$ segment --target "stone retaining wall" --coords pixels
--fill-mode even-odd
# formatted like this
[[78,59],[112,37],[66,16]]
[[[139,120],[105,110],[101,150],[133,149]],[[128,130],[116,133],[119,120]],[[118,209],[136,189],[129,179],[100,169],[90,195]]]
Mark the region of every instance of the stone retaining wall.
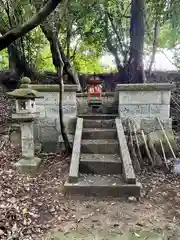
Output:
[[149,119],[153,119],[158,117],[163,120],[168,119],[169,119],[170,115],[170,105],[171,91],[175,86],[172,84],[165,84],[161,83],[163,84],[128,84],[120,85],[122,84],[117,85],[116,91],[120,92],[119,93],[119,116],[122,118],[128,118]]
[[[50,146],[51,142],[53,146],[54,143],[62,142],[62,138],[60,129],[59,114],[59,85],[32,85],[32,88],[38,91],[43,98],[37,99],[36,100],[37,111],[40,112],[40,116],[35,125],[35,140],[44,144],[46,143],[46,148],[52,148]],[[77,85],[64,85],[63,98],[63,117],[65,126],[68,133],[69,140],[73,142],[73,139],[77,114],[77,106],[76,97]]]

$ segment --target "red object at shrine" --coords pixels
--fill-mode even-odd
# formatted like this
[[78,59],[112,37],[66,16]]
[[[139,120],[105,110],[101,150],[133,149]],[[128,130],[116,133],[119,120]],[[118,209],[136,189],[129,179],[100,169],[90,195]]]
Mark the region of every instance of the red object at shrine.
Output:
[[87,83],[88,99],[89,103],[94,103],[96,104],[101,103],[101,97],[102,89],[101,80],[97,77],[93,77],[95,78],[90,78]]

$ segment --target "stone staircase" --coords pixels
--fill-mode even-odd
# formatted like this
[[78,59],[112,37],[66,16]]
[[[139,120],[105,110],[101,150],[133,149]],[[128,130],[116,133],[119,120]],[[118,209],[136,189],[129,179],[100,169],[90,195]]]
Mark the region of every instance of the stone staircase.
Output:
[[131,196],[140,197],[140,186],[136,181],[134,171],[131,162],[125,162],[129,158],[122,153],[121,139],[119,142],[119,135],[117,129],[117,124],[116,115],[84,115],[83,118],[78,118],[77,123],[72,156],[69,175],[69,178],[65,184],[65,191],[69,194],[76,194],[96,196],[111,196],[115,197],[126,196]]

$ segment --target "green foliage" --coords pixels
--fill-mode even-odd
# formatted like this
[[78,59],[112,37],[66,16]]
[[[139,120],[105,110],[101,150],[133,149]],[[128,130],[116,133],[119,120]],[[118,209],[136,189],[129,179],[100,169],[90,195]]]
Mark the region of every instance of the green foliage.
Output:
[[[129,50],[130,39],[129,35],[130,21],[130,8],[131,0],[96,0],[92,1],[82,0],[73,0],[68,3],[65,12],[62,12],[63,4],[57,9],[53,16],[50,17],[51,22],[50,26],[55,27],[60,23],[60,41],[65,54],[70,53],[69,59],[75,66],[77,71],[86,73],[101,72],[108,71],[100,65],[99,61],[104,52],[112,52],[107,43],[109,41],[120,58],[122,64],[124,57]],[[179,0],[146,0],[145,19],[145,40],[146,50],[150,53],[152,50],[154,26],[155,21],[158,21],[159,25],[158,48],[169,48],[167,49],[177,48],[180,37],[180,7]],[[53,64],[49,45],[39,27],[28,34],[21,39],[22,41],[19,47],[24,54],[30,66],[34,67],[39,71],[46,70],[51,71],[55,71]],[[31,17],[36,11],[33,4],[36,0],[10,0],[8,1],[0,0],[0,30],[7,30],[13,27],[21,24]],[[7,51],[1,51],[0,68],[3,69],[8,67]],[[175,59],[177,59],[178,51],[177,49]],[[40,0],[37,4],[44,4]],[[9,13],[6,11],[9,7]],[[60,15],[63,16],[60,21]]]
[[0,54],[0,70],[3,70],[8,68],[8,54],[6,49],[5,49],[1,51]]
[[87,44],[89,43],[84,44],[82,43],[77,50],[75,57],[73,62],[75,67],[78,72],[89,73],[95,73],[93,72],[99,73],[104,72],[103,66],[102,68],[100,65],[100,55],[95,46],[89,45]]

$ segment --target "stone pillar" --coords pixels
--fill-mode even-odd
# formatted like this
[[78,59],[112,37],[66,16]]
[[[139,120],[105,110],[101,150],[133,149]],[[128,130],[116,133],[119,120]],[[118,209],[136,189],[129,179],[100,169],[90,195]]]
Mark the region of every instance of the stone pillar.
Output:
[[35,150],[34,143],[34,122],[25,122],[21,124],[21,144],[22,152],[22,156],[26,158],[34,158],[34,148]]
[[117,85],[116,90],[118,92],[119,106],[118,104],[119,117],[123,120],[128,119],[133,119],[142,130],[144,128],[141,126],[145,124],[152,125],[152,129],[158,117],[166,126],[171,127],[170,106],[171,90],[175,88],[175,84],[165,83],[150,83],[148,84],[121,84]]

